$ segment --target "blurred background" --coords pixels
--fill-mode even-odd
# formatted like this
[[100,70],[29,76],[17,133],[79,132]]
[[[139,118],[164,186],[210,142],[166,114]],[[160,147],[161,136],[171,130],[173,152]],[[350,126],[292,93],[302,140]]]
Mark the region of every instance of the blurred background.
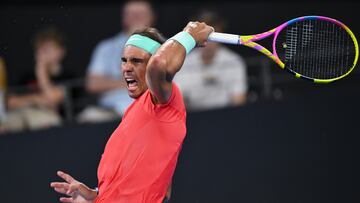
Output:
[[[127,106],[131,101],[126,97],[120,71],[122,46],[130,32],[139,25],[152,25],[162,32],[165,37],[171,37],[183,29],[189,20],[202,20],[211,24],[219,31],[246,35],[260,33],[273,28],[293,18],[306,15],[322,15],[340,20],[351,28],[355,36],[359,37],[360,25],[359,3],[345,0],[336,2],[307,0],[294,2],[277,0],[265,1],[232,1],[228,0],[207,2],[170,0],[166,1],[134,2],[84,0],[43,2],[39,0],[24,1],[14,0],[0,3],[0,178],[3,182],[0,186],[1,202],[57,202],[59,196],[49,187],[50,181],[57,180],[56,171],[62,169],[92,187],[97,185],[96,170],[107,139],[118,125]],[[247,47],[212,44],[205,49],[198,49],[189,55],[182,69],[175,79],[183,93],[188,110],[188,132],[174,177],[171,203],[267,202],[279,203],[340,202],[360,202],[357,184],[359,180],[358,116],[360,112],[360,71],[358,67],[345,79],[330,84],[320,85],[297,79],[281,69],[270,59]],[[271,40],[261,42],[269,47]]]

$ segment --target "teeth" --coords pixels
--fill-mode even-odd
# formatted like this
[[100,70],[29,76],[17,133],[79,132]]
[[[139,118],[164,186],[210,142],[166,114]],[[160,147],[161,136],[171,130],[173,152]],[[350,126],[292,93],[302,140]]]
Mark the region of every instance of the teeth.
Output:
[[137,86],[137,81],[135,79],[129,78],[125,78],[125,79],[127,83],[128,87],[133,87]]
[[137,83],[135,81],[134,83],[130,83],[129,86],[129,87],[133,87],[137,85]]

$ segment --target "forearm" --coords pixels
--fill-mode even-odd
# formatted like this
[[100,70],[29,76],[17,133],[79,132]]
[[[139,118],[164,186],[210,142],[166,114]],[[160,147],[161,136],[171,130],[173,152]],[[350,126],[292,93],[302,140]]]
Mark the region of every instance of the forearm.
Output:
[[79,189],[80,193],[84,195],[83,196],[86,198],[84,199],[90,200],[94,200],[97,196],[97,191],[94,189],[89,188],[89,187],[82,183],[81,184],[78,189]]
[[126,87],[126,84],[124,80],[118,80],[110,79],[104,76],[96,75],[89,75],[86,83],[86,87],[89,92],[97,94],[97,93],[101,93],[107,91]]
[[180,70],[185,59],[187,53],[189,53],[196,45],[201,46],[205,46],[207,39],[209,35],[214,29],[204,23],[193,22],[189,22],[187,26],[185,27],[183,32],[180,32],[173,37],[162,45],[152,57],[151,57],[146,70],[146,80],[153,97],[157,103],[166,103],[171,95],[172,89],[172,80],[177,72]]
[[159,103],[165,103],[170,96],[171,92],[171,84],[172,80],[175,75],[181,68],[186,56],[185,49],[181,44],[173,40],[169,40],[161,46],[157,52],[151,58],[147,67],[146,79],[149,87],[153,95],[157,98]]

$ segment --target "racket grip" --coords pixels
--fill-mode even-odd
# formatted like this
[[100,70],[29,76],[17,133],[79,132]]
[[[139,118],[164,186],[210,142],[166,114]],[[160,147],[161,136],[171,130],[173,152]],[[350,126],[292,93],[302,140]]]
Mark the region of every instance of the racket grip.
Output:
[[208,41],[214,42],[218,42],[228,44],[240,44],[240,36],[238,35],[222,33],[214,32],[210,34],[208,38]]

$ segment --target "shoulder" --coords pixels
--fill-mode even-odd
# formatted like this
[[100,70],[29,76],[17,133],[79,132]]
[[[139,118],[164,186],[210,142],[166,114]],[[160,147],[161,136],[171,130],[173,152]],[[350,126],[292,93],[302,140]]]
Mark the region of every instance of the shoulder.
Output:
[[185,114],[185,106],[182,94],[178,86],[175,82],[172,82],[172,90],[171,95],[168,101],[165,105],[171,108],[172,108],[181,114],[181,115]]
[[182,95],[180,90],[178,86],[174,81],[172,84],[172,93],[171,97],[178,97],[176,98],[181,97],[182,99]]
[[[166,103],[162,104],[153,104],[152,98],[150,90],[148,90],[141,96],[144,96],[144,97],[142,98],[146,98],[147,102],[151,103],[155,106],[162,107],[172,106],[174,103],[175,105],[179,104],[178,101],[182,101],[182,95],[180,90],[177,84],[176,84],[173,80],[172,85],[171,95]],[[146,95],[145,97],[144,95]],[[180,104],[181,106],[181,103]]]
[[182,95],[177,85],[173,82],[172,85],[172,92],[170,97],[167,103],[163,104],[155,104],[153,103],[151,94],[149,90],[148,90],[139,98],[138,102],[142,105],[142,109],[144,110],[155,117],[159,120],[166,122],[171,122],[179,120],[184,120],[186,119],[186,115],[185,104],[184,104]]

